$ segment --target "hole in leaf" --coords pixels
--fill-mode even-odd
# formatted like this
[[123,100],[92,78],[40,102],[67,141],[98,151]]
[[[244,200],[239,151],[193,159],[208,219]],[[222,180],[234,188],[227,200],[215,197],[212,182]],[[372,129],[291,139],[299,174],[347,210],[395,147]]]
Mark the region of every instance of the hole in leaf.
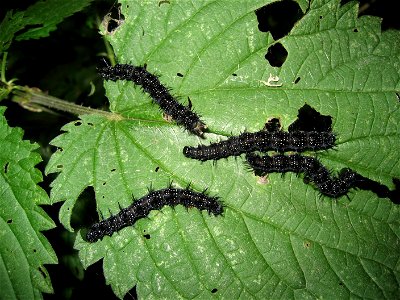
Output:
[[289,126],[288,131],[299,131],[297,130],[306,131],[320,131],[318,132],[327,131],[331,131],[332,123],[332,117],[328,115],[323,115],[321,114],[308,104],[306,104],[298,110],[297,119]]
[[73,124],[76,126],[80,126],[82,123],[83,122],[77,121]]
[[399,101],[400,103],[400,94],[396,92],[395,95],[396,93],[397,98]]
[[311,242],[307,241],[304,242],[304,247],[307,248],[311,248]]
[[147,238],[145,239],[150,239],[151,238],[150,234],[144,234],[143,237]]
[[33,252],[36,253],[38,251],[35,249],[33,249]]
[[158,165],[155,170],[155,172],[158,172],[160,168]]
[[303,17],[303,14],[300,7],[297,2],[290,0],[284,0],[269,4],[255,11],[259,25],[259,31],[266,32],[270,31],[272,36],[275,40],[279,39],[288,34],[291,30],[296,22]]
[[59,164],[61,165],[57,165],[58,170],[59,169],[62,169],[63,167],[63,165]]
[[111,169],[111,172],[115,172],[116,170],[116,168]]
[[12,219],[8,219],[7,222],[7,224],[12,224],[13,220]]
[[267,59],[271,66],[276,67],[281,67],[285,61],[287,57],[288,53],[281,43],[278,43],[273,45],[268,48],[268,51],[265,57]]
[[219,290],[217,288],[213,288],[211,291],[211,293],[215,293]]
[[6,174],[8,171],[9,162],[6,162],[4,166],[4,173]]
[[113,33],[120,25],[124,23],[125,19],[125,17],[121,12],[121,5],[117,5],[119,6],[114,6],[110,13],[109,13],[104,17],[103,22],[104,26],[106,29],[108,33]]
[[236,77],[237,75],[238,74],[234,73],[231,75]]
[[177,75],[179,77],[183,77],[183,74],[182,74],[178,72]]
[[281,124],[279,118],[270,118],[266,123],[264,127],[264,131],[265,130],[269,132],[275,132],[280,130],[281,128]]
[[358,32],[358,29],[356,28],[352,31],[356,33]]
[[320,17],[319,15],[319,19],[323,19],[323,18],[322,14]]
[[90,122],[88,122],[87,125],[90,126],[94,126],[94,124]]
[[296,84],[300,81],[300,77],[297,77],[294,82],[294,84]]
[[103,182],[102,185],[105,186],[106,184],[106,182]]

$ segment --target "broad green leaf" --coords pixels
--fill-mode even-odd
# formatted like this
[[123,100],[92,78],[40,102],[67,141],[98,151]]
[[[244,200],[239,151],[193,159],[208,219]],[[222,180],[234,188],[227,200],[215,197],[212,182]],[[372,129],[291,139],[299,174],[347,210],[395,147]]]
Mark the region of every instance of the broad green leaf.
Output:
[[[71,230],[69,222],[76,199],[86,187],[93,186],[99,212],[106,217],[131,203],[133,195],[137,198],[147,194],[147,187],[164,188],[171,179],[177,186],[185,187],[189,182],[197,192],[207,188],[211,194],[220,196],[225,204],[225,216],[214,217],[193,209],[167,207],[97,243],[88,244],[79,235],[75,244],[85,268],[102,258],[106,280],[121,299],[135,284],[140,298],[208,298],[213,295],[230,299],[239,298],[393,298],[399,294],[399,208],[387,199],[380,199],[370,192],[351,190],[348,196],[335,200],[325,197],[294,175],[271,174],[265,183],[244,168],[243,157],[204,163],[184,158],[182,147],[204,142],[164,119],[149,97],[130,82],[105,82],[112,112],[109,117],[86,115],[80,121],[66,125],[64,133],[52,142],[58,149],[47,166],[47,173],[60,172],[52,187],[52,202],[65,201],[60,213],[62,224]],[[333,117],[333,129],[338,136],[337,149],[317,153],[323,163],[333,170],[349,167],[366,176],[393,187],[392,177],[400,177],[400,164],[398,160],[400,112],[395,92],[399,91],[399,31],[381,32],[379,19],[369,17],[357,18],[357,4],[349,3],[341,7],[338,0],[314,0],[305,14],[288,35],[275,42],[269,33],[260,33],[254,11],[271,1],[173,1],[159,3],[152,1],[121,1],[124,23],[108,36],[119,63],[147,64],[147,70],[161,75],[161,79],[183,103],[189,97],[209,128],[206,144],[246,130],[258,131],[270,117],[279,117],[286,129],[295,119],[299,108],[307,103],[322,113]],[[289,55],[281,68],[272,68],[264,58],[268,47],[279,41],[286,49]],[[265,85],[270,76],[278,76],[280,86]]]
[[3,115],[5,108],[0,106],[0,200],[0,283],[2,299],[41,299],[41,292],[51,293],[53,291],[49,274],[43,265],[57,263],[57,258],[50,244],[41,232],[55,227],[54,221],[37,205],[49,204],[49,199],[45,191],[36,184],[42,180],[41,172],[33,167],[41,161],[40,155],[34,151],[38,146],[22,139],[22,129],[8,127],[7,123]]
[[[65,0],[47,0],[45,1],[40,1],[29,7],[25,11],[13,13],[12,11],[8,11],[4,19],[0,24],[0,53],[7,50],[13,39],[16,34],[16,40],[36,39],[48,36],[51,31],[55,30],[57,25],[67,17],[81,10],[91,3],[94,0],[63,1]],[[23,33],[17,34],[21,30],[28,26],[34,26]]]
[[8,49],[13,39],[16,32],[24,28],[25,27],[24,14],[23,12],[18,12],[14,14],[13,13],[12,11],[8,11],[0,24],[0,53],[2,53]]

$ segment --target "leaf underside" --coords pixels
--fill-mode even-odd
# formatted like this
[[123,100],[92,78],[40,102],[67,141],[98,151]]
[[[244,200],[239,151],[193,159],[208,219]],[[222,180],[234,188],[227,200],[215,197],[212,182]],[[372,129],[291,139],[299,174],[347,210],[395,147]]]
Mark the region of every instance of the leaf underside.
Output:
[[[225,215],[217,217],[192,209],[166,207],[139,221],[135,225],[93,244],[86,243],[79,235],[75,244],[86,267],[103,258],[104,275],[118,297],[122,297],[136,284],[139,297],[163,297],[206,298],[212,295],[229,298],[288,298],[341,297],[392,298],[399,294],[399,208],[386,199],[380,199],[370,192],[351,190],[348,196],[335,200],[324,197],[293,174],[271,174],[264,182],[245,169],[242,157],[203,163],[185,158],[182,153],[183,146],[220,140],[232,134],[259,130],[270,117],[278,117],[286,130],[295,119],[299,108],[307,103],[323,114],[333,116],[333,131],[338,135],[337,149],[316,153],[322,162],[333,171],[347,167],[393,188],[392,177],[400,177],[399,148],[399,104],[395,94],[399,89],[399,33],[395,31],[380,32],[380,20],[372,17],[357,18],[358,4],[350,3],[343,6],[336,0],[313,0],[309,9],[288,35],[278,41],[258,30],[255,10],[272,1],[160,1],[121,1],[121,12],[125,18],[121,26],[107,36],[120,63],[147,64],[147,70],[160,75],[160,80],[168,86],[181,102],[186,102],[187,96],[210,129],[205,142],[167,121],[148,96],[131,83],[122,81],[105,83],[111,111],[124,118],[110,118],[88,115],[62,128],[67,132],[51,142],[58,148],[47,166],[47,173],[61,172],[52,184],[51,201],[64,201],[60,214],[61,223],[70,230],[71,211],[80,193],[90,185],[95,191],[98,211],[106,217],[131,203],[133,194],[137,199],[146,194],[148,187],[165,188],[172,179],[175,186],[185,187],[189,182],[197,192],[207,188],[210,194],[220,196],[225,205]],[[272,68],[264,58],[268,47],[279,42],[288,51],[287,59],[280,68]],[[264,84],[271,75],[278,76],[282,86],[275,87]],[[301,0],[301,9],[307,8]]]
[[[61,22],[67,17],[81,10],[91,3],[94,0],[67,1],[61,0],[48,0],[44,1],[38,1],[23,11],[14,12],[9,10],[0,24],[0,53],[7,50],[14,38],[17,40],[38,39],[44,37],[49,36],[50,32],[55,30],[58,24]],[[29,26],[31,27],[22,32],[20,32]]]

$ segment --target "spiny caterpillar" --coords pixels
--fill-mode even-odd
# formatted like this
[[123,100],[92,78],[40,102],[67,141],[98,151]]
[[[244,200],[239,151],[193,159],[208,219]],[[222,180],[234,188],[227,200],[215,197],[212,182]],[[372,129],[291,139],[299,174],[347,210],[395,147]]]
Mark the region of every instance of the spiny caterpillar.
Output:
[[100,76],[106,80],[116,81],[119,80],[128,80],[141,87],[144,92],[148,93],[155,103],[157,103],[163,112],[174,119],[178,125],[185,127],[190,132],[201,137],[202,137],[206,126],[204,122],[200,120],[200,118],[191,108],[191,103],[189,100],[189,105],[185,106],[177,101],[175,97],[170,94],[169,89],[160,82],[157,76],[147,71],[145,66],[135,66],[127,64],[117,64],[114,66],[107,66],[98,69]]
[[[247,164],[254,172],[258,176],[264,176],[270,173],[284,173],[289,172],[300,173],[304,173],[304,181],[313,183],[323,195],[333,198],[337,198],[347,194],[350,188],[357,188],[370,191],[374,193],[379,197],[384,198],[388,198],[395,203],[399,204],[399,197],[397,189],[392,191],[386,186],[363,176],[348,168],[345,168],[340,171],[337,177],[332,176],[331,172],[317,159],[313,157],[296,154],[286,155],[281,154],[272,156],[260,156],[250,152],[246,157]],[[394,180],[395,183],[399,182]]]
[[86,235],[87,242],[95,242],[107,235],[109,236],[125,227],[130,226],[135,224],[137,220],[147,217],[151,210],[160,210],[162,207],[167,205],[173,207],[178,205],[182,205],[188,208],[194,207],[200,210],[205,210],[210,214],[217,216],[223,214],[223,206],[217,197],[210,197],[204,192],[199,193],[194,191],[189,188],[183,189],[169,187],[161,190],[151,191],[146,195],[139,199],[134,201],[129,207],[123,209],[115,215],[113,215],[106,219],[92,225]]
[[268,131],[263,130],[253,133],[244,132],[238,136],[231,136],[226,140],[208,145],[200,145],[196,147],[184,146],[183,153],[186,157],[202,161],[215,160],[232,156],[238,156],[242,154],[257,151],[265,152],[273,150],[279,152],[293,151],[300,152],[311,150],[311,151],[328,149],[334,147],[336,139],[335,135],[330,131],[295,131],[289,132],[279,131]]
[[331,172],[315,158],[308,156],[304,156],[297,154],[288,155],[260,156],[249,152],[245,157],[250,168],[253,169],[255,174],[259,176],[263,176],[269,173],[275,172],[280,173],[293,172],[298,174],[303,172],[305,175],[305,181],[314,183],[321,193],[322,194],[333,198],[337,198],[346,194],[350,188],[354,187],[357,179],[358,179],[358,174],[349,169],[343,169],[339,172],[339,176],[335,178],[331,176]]

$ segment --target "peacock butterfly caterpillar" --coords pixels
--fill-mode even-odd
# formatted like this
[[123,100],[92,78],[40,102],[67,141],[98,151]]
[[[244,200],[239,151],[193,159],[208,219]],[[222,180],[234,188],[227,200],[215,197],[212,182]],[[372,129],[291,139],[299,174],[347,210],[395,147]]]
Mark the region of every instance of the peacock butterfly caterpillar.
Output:
[[396,185],[396,189],[392,191],[386,186],[371,179],[367,178],[348,168],[345,168],[340,171],[337,177],[332,176],[331,172],[316,158],[297,154],[285,155],[280,154],[272,156],[260,156],[253,153],[246,154],[246,161],[248,165],[254,172],[258,176],[264,176],[270,173],[284,173],[289,172],[300,173],[304,173],[304,181],[313,183],[322,194],[332,198],[337,198],[347,194],[350,188],[357,188],[370,191],[374,193],[379,197],[384,198],[389,198],[393,203],[398,204],[400,203],[397,183],[397,179],[393,179]]
[[169,206],[174,207],[178,205],[182,205],[188,208],[194,207],[200,210],[205,210],[210,214],[217,216],[223,214],[223,206],[218,197],[211,197],[206,194],[205,191],[200,193],[192,190],[188,187],[184,189],[172,188],[170,185],[168,188],[152,191],[138,200],[134,200],[132,204],[126,208],[121,209],[117,214],[113,215],[106,219],[92,225],[89,229],[86,235],[86,240],[89,242],[95,242],[107,235],[110,236],[121,229],[135,224],[137,220],[147,217],[151,210],[159,210],[164,206]]
[[238,156],[242,154],[257,151],[265,152],[273,150],[279,152],[293,151],[298,152],[321,150],[328,149],[334,147],[336,139],[335,135],[329,131],[322,132],[314,131],[295,131],[291,132],[277,131],[268,131],[262,130],[254,133],[245,132],[237,136],[230,137],[226,140],[208,145],[198,145],[197,147],[185,146],[182,152],[186,157],[202,161],[213,160],[217,160],[231,156]]
[[336,137],[332,130],[332,117],[323,115],[307,104],[299,109],[297,118],[289,127],[288,132],[282,131],[279,118],[273,118],[268,121],[262,130],[252,133],[245,132],[237,136],[230,137],[226,140],[208,145],[199,145],[196,147],[184,146],[183,153],[186,157],[202,161],[215,160],[232,156],[238,156],[244,153],[250,153],[256,151],[266,152],[273,150],[280,153],[288,151],[302,152],[310,150],[312,151],[329,149],[335,147]]
[[119,80],[127,80],[131,81],[135,84],[141,86],[142,90],[150,95],[154,102],[158,104],[161,110],[167,115],[172,117],[178,125],[185,127],[190,132],[203,138],[204,131],[206,128],[205,122],[201,121],[199,116],[192,110],[190,101],[188,106],[185,106],[177,101],[175,97],[170,94],[169,89],[160,82],[158,76],[152,74],[146,70],[146,66],[135,66],[127,64],[117,64],[114,66],[109,66],[98,68],[99,75],[106,80],[116,81]]
[[310,182],[314,184],[322,194],[333,198],[337,198],[347,194],[349,189],[356,186],[356,181],[360,179],[357,173],[349,169],[343,169],[339,172],[338,177],[333,177],[328,169],[317,159],[313,157],[296,154],[288,155],[282,155],[282,154],[271,156],[266,155],[262,156],[252,153],[246,155],[247,163],[257,176],[263,176],[272,172],[280,173],[293,172],[298,174],[303,172],[305,175],[304,182]]

